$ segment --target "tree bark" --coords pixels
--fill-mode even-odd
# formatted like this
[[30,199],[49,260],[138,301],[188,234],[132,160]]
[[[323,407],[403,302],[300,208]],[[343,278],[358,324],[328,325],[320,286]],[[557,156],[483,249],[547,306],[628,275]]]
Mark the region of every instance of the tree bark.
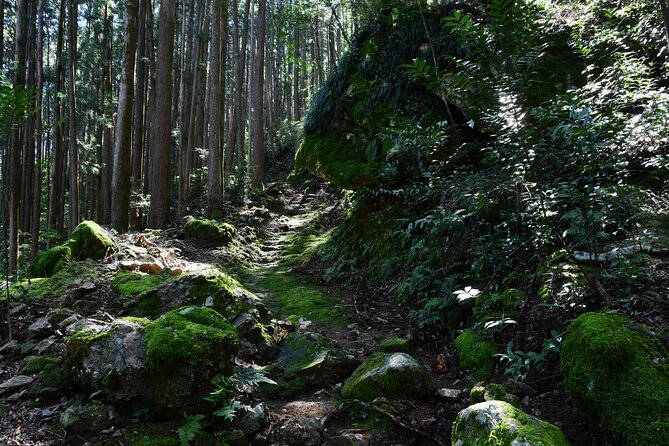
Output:
[[57,235],[54,239],[50,238],[47,246],[51,246],[58,239],[63,229],[63,223],[64,187],[63,176],[65,169],[63,139],[64,139],[63,128],[60,124],[62,117],[62,106],[61,93],[63,90],[63,60],[62,56],[64,43],[64,31],[66,4],[66,0],[61,0],[60,8],[59,25],[56,52],[56,70],[54,109],[55,141],[54,143],[52,173],[52,183],[50,199],[48,222],[47,226],[50,231],[54,231]]
[[127,232],[128,226],[129,207],[131,187],[131,164],[134,87],[136,44],[137,0],[126,0],[125,5],[126,12],[125,19],[125,46],[118,105],[116,130],[114,148],[112,182],[112,227],[121,233]]
[[170,219],[170,203],[172,178],[171,163],[171,127],[172,73],[174,41],[175,17],[175,0],[161,0],[160,12],[159,37],[157,59],[161,61],[156,73],[155,104],[155,110],[153,114],[151,140],[151,151],[153,160],[151,176],[151,199],[149,213],[149,226],[156,228],[166,226]]
[[221,208],[222,200],[221,144],[221,88],[221,14],[222,0],[213,0],[211,6],[211,37],[209,84],[209,102],[210,106],[209,121],[209,145],[208,180],[208,213],[210,217]]
[[665,30],[666,35],[668,44],[669,44],[669,8],[667,7],[666,0],[659,0],[660,5],[662,13]]
[[255,128],[253,134],[253,153],[252,186],[256,188],[261,187],[264,180],[265,172],[265,167],[264,160],[265,156],[264,143],[264,87],[265,43],[266,31],[265,26],[266,0],[258,0],[258,23],[256,57],[253,67],[255,71],[254,77],[255,83],[253,87],[254,93],[254,104],[253,109],[255,116],[253,121]]
[[101,217],[102,224],[109,225],[111,222],[111,188],[112,166],[112,126],[113,120],[112,99],[112,15],[109,10],[109,5],[105,3],[104,12],[102,55],[104,61],[103,74],[103,95],[102,93],[105,120],[104,118],[104,124],[101,149],[102,154],[101,158],[101,178],[100,197],[102,214]]
[[[142,191],[143,159],[144,149],[146,89],[145,87],[147,70],[145,61],[146,53],[146,20],[147,0],[139,0],[138,19],[138,37],[136,71],[136,80],[137,80],[135,101],[134,124],[134,144],[132,154],[132,188],[134,194],[140,195]],[[131,214],[130,218],[133,229],[137,230],[141,230],[142,226],[142,208],[138,206],[131,210]]]
[[68,126],[69,148],[69,230],[70,236],[79,222],[79,188],[78,175],[79,171],[77,137],[76,108],[77,38],[78,4],[78,0],[69,0],[68,20],[69,40],[69,54],[70,58],[69,65],[68,104]]
[[37,10],[38,8],[36,59],[36,94],[35,103],[37,112],[35,128],[36,130],[36,170],[34,180],[32,208],[31,249],[31,259],[37,255],[39,248],[39,238],[41,207],[42,183],[42,164],[43,142],[42,117],[43,83],[43,68],[44,0],[38,0]]

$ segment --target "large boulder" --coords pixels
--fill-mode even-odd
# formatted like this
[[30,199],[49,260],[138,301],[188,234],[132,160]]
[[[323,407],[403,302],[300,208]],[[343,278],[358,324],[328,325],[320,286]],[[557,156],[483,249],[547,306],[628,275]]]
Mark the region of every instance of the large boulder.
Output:
[[277,361],[272,371],[279,385],[275,391],[286,396],[333,385],[341,382],[348,377],[358,364],[354,355],[333,341],[317,333],[299,333],[291,333],[285,340],[281,346]]
[[202,220],[191,218],[184,225],[183,231],[185,239],[195,241],[210,246],[228,245],[234,237],[236,230],[231,224],[225,223],[220,224],[211,220]]
[[75,228],[72,234],[72,238],[65,243],[38,254],[33,261],[30,267],[29,272],[32,277],[50,277],[61,270],[72,260],[84,260],[88,259],[97,260],[104,258],[107,254],[115,249],[115,245],[108,232],[96,223],[92,221],[84,221]]
[[104,401],[127,408],[150,406],[157,414],[167,417],[178,417],[184,412],[200,408],[204,402],[202,398],[211,390],[211,381],[215,375],[231,373],[233,357],[240,346],[236,329],[219,314],[212,309],[189,306],[170,311],[154,322],[143,319],[119,319],[101,331],[81,330],[70,337],[67,342],[67,355],[74,384],[86,391],[100,391]]
[[657,339],[648,327],[633,322],[625,316],[609,313],[586,313],[573,320],[565,334],[561,352],[561,370],[563,374],[565,387],[586,411],[596,416],[620,445],[669,444],[669,352],[664,344]]
[[342,389],[342,397],[347,398],[353,398],[365,401],[370,401],[378,397],[383,397],[391,399],[417,399],[427,397],[434,393],[435,385],[425,369],[412,357],[405,353],[375,353],[368,358],[353,374],[345,383]]
[[561,431],[557,427],[527,414],[508,403],[500,401],[490,401],[476,404],[460,411],[453,425],[452,436],[452,444],[456,446],[514,446],[518,445],[529,446],[569,446],[569,442]]

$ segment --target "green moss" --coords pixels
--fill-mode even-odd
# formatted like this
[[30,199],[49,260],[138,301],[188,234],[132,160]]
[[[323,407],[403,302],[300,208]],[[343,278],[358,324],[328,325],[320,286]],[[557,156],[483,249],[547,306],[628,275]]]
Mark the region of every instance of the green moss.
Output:
[[412,351],[411,343],[408,339],[393,336],[383,340],[379,345],[379,349],[381,352],[390,353],[401,352],[410,354]]
[[161,310],[163,306],[162,298],[156,293],[147,292],[139,295],[137,299],[137,303],[136,307],[140,314],[147,316],[156,316]]
[[667,363],[668,350],[648,332],[648,328],[631,322],[625,316],[602,313],[587,313],[580,316],[571,323],[564,337],[561,354],[561,366],[565,386],[585,410],[595,415],[621,445],[669,444],[669,367]]
[[283,249],[281,255],[280,266],[285,267],[292,267],[304,265],[310,260],[313,255],[320,251],[321,247],[326,243],[330,236],[331,231],[320,231],[318,227],[308,226],[305,229],[297,233],[289,235],[284,242]]
[[115,248],[114,242],[107,234],[103,228],[93,221],[82,221],[75,229],[72,234],[72,238],[68,243],[72,250],[73,256],[80,260],[84,260],[88,258],[95,260],[99,260],[105,257],[107,253]]
[[202,359],[216,362],[227,363],[239,348],[239,341],[236,329],[217,312],[209,308],[189,307],[183,307],[167,313],[157,320],[148,324],[145,328],[145,338],[147,342],[147,366],[152,373],[163,376],[169,375],[171,370],[180,362],[187,362],[196,363]]
[[378,183],[378,174],[382,164],[382,154],[374,154],[374,148],[367,148],[369,142],[359,136],[357,132],[350,129],[341,129],[339,130],[331,130],[324,134],[312,134],[306,135],[296,154],[295,162],[296,168],[305,168],[315,175],[321,177],[334,184],[345,189],[355,190],[365,186],[369,186]]
[[130,296],[131,295],[136,295],[149,290],[170,279],[169,278],[161,275],[156,275],[140,273],[136,273],[128,271],[118,271],[112,281],[111,285],[113,289],[122,295]]
[[70,287],[79,283],[88,282],[96,283],[109,274],[109,270],[102,265],[90,261],[88,262],[79,262],[69,263],[52,276],[48,278],[39,278],[25,279],[18,282],[13,285],[10,291],[14,297],[19,297],[40,298],[47,295],[58,296],[65,294]]
[[217,244],[226,245],[230,243],[236,234],[236,230],[234,226],[228,223],[219,224],[211,220],[205,220],[191,219],[184,225],[184,235],[186,239],[194,240],[209,244]]
[[476,379],[486,379],[492,376],[493,368],[493,356],[498,353],[498,349],[496,345],[489,340],[485,338],[483,334],[467,330],[459,335],[455,341],[459,364],[461,368],[469,370]]
[[485,394],[486,390],[485,387],[481,386],[475,386],[471,389],[470,394],[470,400],[474,403],[482,402],[485,401]]
[[96,340],[101,339],[110,335],[110,331],[106,330],[99,332],[95,332],[88,328],[76,332],[67,338],[66,347],[66,357],[68,362],[79,362],[84,357],[90,346]]
[[257,285],[270,294],[277,305],[276,311],[283,317],[291,315],[335,326],[344,326],[348,323],[343,319],[342,311],[336,306],[337,300],[323,293],[318,287],[309,284],[308,278],[301,276],[288,276],[276,271],[270,271],[257,278]]
[[509,404],[501,401],[491,401],[477,404],[469,407],[459,413],[453,425],[451,443],[463,446],[505,446],[520,445],[547,446],[569,446],[569,442],[561,431],[556,427],[529,415]]
[[61,270],[71,261],[72,253],[70,246],[66,244],[52,248],[46,251],[40,252],[33,261],[30,267],[29,273],[31,277],[49,277]]
[[61,388],[66,388],[68,379],[67,373],[63,366],[55,363],[48,363],[44,368],[41,374],[42,381],[46,387]]
[[374,353],[362,365],[357,368],[353,374],[345,383],[342,389],[342,397],[358,399],[362,401],[370,401],[378,397],[392,398],[422,398],[430,395],[434,389],[434,385],[424,368],[417,364],[409,355],[402,353],[391,354],[381,353]]
[[27,358],[24,366],[22,367],[21,372],[23,374],[29,374],[41,372],[47,365],[52,364],[58,364],[62,363],[61,358],[44,356],[32,356]]

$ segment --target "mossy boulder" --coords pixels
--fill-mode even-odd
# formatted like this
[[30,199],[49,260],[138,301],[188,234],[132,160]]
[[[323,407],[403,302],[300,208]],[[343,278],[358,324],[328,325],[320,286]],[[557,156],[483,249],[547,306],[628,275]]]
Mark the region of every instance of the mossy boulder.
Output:
[[514,446],[518,445],[531,446],[569,446],[569,442],[561,431],[557,427],[527,414],[513,406],[503,401],[489,401],[473,405],[459,412],[452,429],[452,444],[459,446]]
[[134,296],[150,290],[156,287],[162,283],[171,279],[171,276],[158,275],[119,270],[115,275],[111,285],[112,289],[125,296]]
[[236,234],[236,230],[233,225],[226,223],[220,224],[211,220],[190,219],[186,223],[183,230],[184,238],[188,240],[192,240],[210,246],[224,246],[229,244]]
[[487,338],[485,334],[470,330],[466,330],[456,338],[455,343],[460,368],[469,370],[475,379],[486,379],[491,377],[494,369],[494,357],[499,351],[496,345]]
[[201,408],[204,403],[203,398],[211,389],[211,380],[218,374],[231,374],[232,360],[240,347],[236,328],[213,309],[188,306],[171,311],[154,321],[137,318],[118,319],[100,331],[83,330],[72,335],[67,342],[67,360],[75,386],[87,391],[99,391],[105,401],[127,409],[150,405],[155,413],[164,417],[179,417],[184,412]]
[[608,313],[585,313],[572,322],[565,333],[561,351],[561,370],[563,374],[565,387],[586,411],[596,416],[620,445],[669,444],[669,365],[667,361],[669,353],[664,345],[655,338],[648,327],[632,322],[625,316]]
[[84,260],[88,258],[95,260],[99,260],[105,257],[109,252],[115,248],[115,244],[105,229],[93,221],[83,221],[73,231],[71,240],[67,243],[71,248],[73,256],[79,260]]
[[12,285],[10,291],[14,296],[21,297],[41,298],[47,296],[54,296],[59,297],[68,294],[78,294],[83,284],[96,284],[111,277],[112,272],[102,264],[88,260],[89,261],[67,263],[53,275],[47,278],[39,277],[22,280]]
[[412,357],[405,353],[375,353],[369,357],[353,374],[345,383],[342,389],[342,397],[347,398],[353,398],[365,401],[370,401],[378,397],[383,397],[391,399],[420,399],[432,395],[435,389],[435,385],[425,369]]
[[115,250],[115,245],[112,239],[106,231],[106,230],[93,221],[83,221],[73,231],[72,238],[65,243],[38,254],[33,261],[29,269],[29,274],[33,277],[50,277],[60,271],[72,260],[78,260],[82,261],[87,259],[98,260],[102,259],[111,251]]
[[281,345],[276,364],[270,369],[279,385],[274,389],[269,389],[284,396],[293,395],[320,388],[331,386],[346,379],[358,364],[353,354],[343,348],[335,342],[317,333],[300,333],[291,333]]
[[41,355],[35,356],[30,356],[25,359],[22,367],[20,373],[23,374],[30,374],[42,372],[49,364],[53,364],[57,365],[62,363],[62,359],[57,357],[52,357]]

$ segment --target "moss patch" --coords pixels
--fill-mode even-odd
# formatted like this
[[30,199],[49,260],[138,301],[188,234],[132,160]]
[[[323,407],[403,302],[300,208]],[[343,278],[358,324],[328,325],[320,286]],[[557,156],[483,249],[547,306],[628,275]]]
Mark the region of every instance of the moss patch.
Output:
[[279,308],[274,309],[283,317],[294,316],[335,326],[346,326],[347,322],[343,318],[343,312],[336,306],[337,300],[323,293],[318,287],[309,284],[308,278],[301,276],[289,276],[276,271],[271,271],[257,278],[257,285],[269,293]]
[[224,363],[225,368],[231,366],[228,362],[239,349],[239,341],[236,329],[219,314],[212,309],[195,307],[183,307],[167,313],[157,320],[145,326],[145,336],[147,343],[147,365],[150,371],[157,375],[168,375],[175,365],[184,362],[196,363],[203,359]]
[[72,253],[70,246],[66,245],[61,245],[39,253],[35,258],[30,266],[29,273],[31,277],[50,277],[62,269],[71,261]]
[[604,426],[620,444],[638,445],[651,444],[669,444],[669,366],[667,362],[668,353],[665,347],[648,333],[647,327],[632,323],[624,316],[613,314],[587,313],[580,316],[571,323],[565,335],[561,355],[561,366],[565,386],[585,409],[598,417]]
[[387,354],[383,353],[375,353],[368,358],[353,374],[346,382],[342,389],[342,397],[359,399],[363,401],[370,401],[378,397],[395,398],[421,398],[431,395],[434,389],[434,384],[423,367],[410,356],[404,353]]
[[47,365],[52,364],[61,364],[62,362],[61,358],[44,356],[32,356],[27,358],[25,363],[21,370],[20,374],[29,374],[41,372]]
[[118,271],[112,281],[111,285],[113,289],[123,295],[129,296],[132,295],[136,295],[154,288],[170,278],[164,276],[130,272],[131,271]]
[[492,375],[493,369],[493,355],[497,354],[498,350],[497,346],[487,339],[482,334],[468,330],[459,335],[455,341],[459,364],[461,368],[469,370],[476,379],[487,379]]
[[390,353],[401,352],[410,354],[412,351],[411,342],[407,339],[393,336],[383,340],[379,345],[379,349],[381,352]]
[[140,423],[129,427],[123,435],[124,444],[131,446],[179,446],[179,441],[176,432],[179,426],[174,423]]
[[12,286],[11,292],[14,297],[19,297],[40,298],[48,295],[59,296],[66,293],[69,287],[76,286],[77,283],[90,282],[96,283],[109,274],[109,270],[102,265],[90,261],[86,262],[81,262],[69,263],[52,276],[48,278],[41,278],[25,279],[18,282]]
[[499,401],[491,401],[473,405],[461,411],[458,415],[453,425],[452,436],[452,443],[462,446],[507,446],[518,445],[551,446],[569,446],[569,442],[561,431],[556,427],[529,415],[505,402]]

